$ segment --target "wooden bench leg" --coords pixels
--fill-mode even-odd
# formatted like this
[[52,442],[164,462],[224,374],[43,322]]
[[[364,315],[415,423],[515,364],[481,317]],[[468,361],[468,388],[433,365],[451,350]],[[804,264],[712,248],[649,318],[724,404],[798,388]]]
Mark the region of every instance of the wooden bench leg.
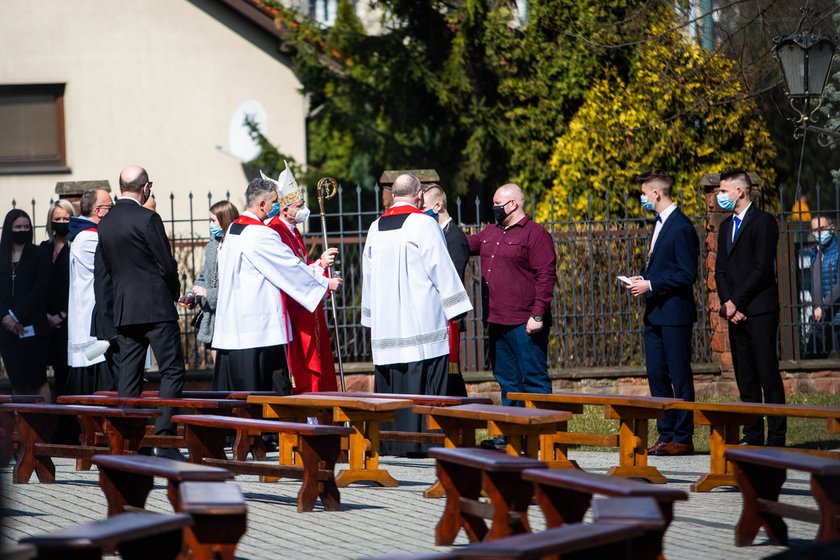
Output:
[[663,484],[667,482],[667,478],[660,473],[656,468],[647,464],[647,447],[649,418],[621,418],[619,432],[619,465],[610,469],[607,474],[613,476],[644,479],[652,483]]
[[586,512],[590,506],[592,494],[544,485],[537,484],[535,493],[537,502],[545,517],[547,528],[554,528],[569,523],[577,523],[582,521]]
[[112,454],[131,454],[136,453],[145,434],[146,430],[146,419],[142,418],[125,418],[114,417],[105,419],[103,428]]
[[222,429],[199,426],[185,425],[185,435],[189,456],[189,462],[197,464],[203,464],[204,459],[208,458],[224,460],[228,460],[224,447],[226,431]]
[[777,502],[783,484],[786,478],[786,470],[744,463],[734,464],[735,476],[742,493],[743,504],[740,518],[735,528],[735,546],[751,546],[759,530],[763,526],[771,542],[778,546],[787,546],[788,540],[787,527],[781,516],[762,510],[761,501]]
[[451,546],[463,526],[471,543],[483,540],[489,531],[483,517],[462,511],[462,504],[477,502],[481,492],[482,478],[478,470],[447,462],[437,461],[436,467],[438,478],[442,485],[446,494],[446,505],[442,516],[436,528],[435,545],[440,546]]
[[184,530],[184,542],[190,553],[181,555],[190,560],[234,560],[237,543],[246,532],[247,524],[245,515],[192,514],[194,524]]
[[528,519],[527,513],[533,494],[533,484],[529,481],[523,481],[519,472],[512,473],[498,472],[483,472],[482,488],[487,494],[493,507],[493,520],[490,531],[485,540],[489,541],[516,534],[532,532]]
[[721,486],[738,486],[731,464],[725,459],[724,454],[728,446],[738,444],[740,428],[740,424],[711,424],[710,429],[710,462],[709,473],[700,477],[697,482],[691,485],[691,492],[706,492]]
[[[101,419],[88,416],[79,417],[81,427],[80,442],[83,447],[91,447],[96,446],[97,433],[103,433],[104,429]],[[89,458],[76,458],[76,471],[88,471],[92,469],[92,464]]]
[[18,431],[20,435],[20,445],[18,461],[14,469],[13,478],[13,483],[18,484],[28,483],[34,471],[40,483],[55,483],[55,465],[49,456],[36,455],[36,445],[50,442],[57,424],[57,415],[17,413]]
[[124,541],[118,547],[119,553],[123,560],[147,560],[151,558],[158,560],[175,560],[179,555],[183,546],[183,531],[180,529],[157,534],[152,536],[130,541]]
[[819,507],[821,519],[820,526],[816,539],[819,542],[825,542],[840,539],[840,487],[837,483],[837,477],[825,477],[814,475],[811,479],[811,488],[812,494]]
[[[448,424],[440,426],[436,425],[434,427],[443,429],[444,433],[444,448],[456,448],[460,436],[465,439],[470,438],[468,444],[465,440],[463,443],[464,447],[475,447],[475,430],[463,430],[451,425]],[[445,494],[444,488],[439,479],[434,484],[423,492],[423,497],[429,499],[435,499],[442,498]],[[426,418],[431,420],[431,416]]]
[[312,437],[300,436],[299,441],[299,449],[302,460],[303,470],[302,484],[298,494],[298,512],[312,512],[316,499],[320,497],[325,511],[341,511],[340,495],[335,476],[335,467],[340,451],[340,436],[320,436]]
[[99,483],[108,504],[108,516],[110,517],[124,512],[127,506],[139,508],[144,508],[148,496],[154,485],[154,480],[152,476],[127,472],[100,466],[99,471]]
[[349,437],[349,448],[348,452],[349,468],[340,472],[335,479],[339,487],[345,487],[354,482],[363,481],[370,481],[385,487],[396,487],[400,485],[387,470],[379,468],[379,422],[373,421],[351,420],[350,425],[354,431]]

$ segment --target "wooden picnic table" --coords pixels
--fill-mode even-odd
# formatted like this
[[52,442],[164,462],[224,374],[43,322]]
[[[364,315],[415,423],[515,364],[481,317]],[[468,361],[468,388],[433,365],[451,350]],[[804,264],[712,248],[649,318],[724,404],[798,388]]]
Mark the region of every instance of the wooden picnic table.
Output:
[[[710,429],[710,461],[709,472],[701,476],[690,488],[695,492],[705,492],[721,486],[738,486],[732,464],[725,459],[725,450],[735,448],[748,449],[752,447],[739,445],[741,426],[754,422],[757,416],[779,416],[826,419],[828,433],[840,435],[840,407],[823,407],[819,406],[733,402],[729,403],[710,403],[677,401],[669,406],[675,409],[693,411],[695,425],[708,425]],[[797,450],[818,455],[832,455],[828,452],[813,450]]]
[[604,406],[604,418],[619,420],[619,435],[577,433],[565,431],[545,435],[541,440],[542,459],[552,467],[578,467],[568,459],[567,446],[571,444],[614,447],[619,447],[619,464],[611,468],[607,474],[627,478],[641,478],[653,483],[664,483],[668,480],[655,467],[648,465],[648,442],[649,420],[661,418],[673,404],[683,402],[676,399],[602,394],[561,392],[551,394],[509,393],[507,398],[524,401],[527,407],[582,413],[584,405]]
[[[409,400],[416,405],[445,406],[455,406],[465,404],[493,404],[492,398],[484,397],[470,397],[435,395],[427,395],[398,393],[350,392],[335,392],[303,393],[310,394],[344,396],[363,398],[392,398]],[[444,437],[442,433],[436,432],[420,432],[385,430],[380,430],[379,437],[381,441],[406,442],[431,444],[436,445],[443,445]]]
[[[475,447],[475,429],[487,429],[490,436],[507,436],[507,454],[518,456],[524,454],[534,459],[538,459],[539,437],[544,434],[553,434],[564,428],[573,413],[565,411],[556,411],[482,404],[469,404],[449,407],[436,407],[425,405],[415,405],[412,409],[415,413],[427,415],[428,428],[444,430],[444,447],[451,448],[458,447],[459,441],[462,447]],[[438,481],[423,493],[426,498],[436,498],[444,496],[442,484]]]
[[[349,468],[340,471],[335,480],[338,487],[345,487],[354,482],[369,481],[388,487],[396,487],[399,483],[388,471],[379,467],[379,423],[385,421],[394,421],[397,410],[411,408],[411,401],[403,399],[362,398],[314,394],[283,396],[250,396],[247,402],[263,405],[263,418],[302,422],[311,417],[337,424],[348,422],[352,431],[348,439],[348,458]],[[294,464],[294,450],[298,438],[292,434],[280,434],[279,459],[281,464]]]

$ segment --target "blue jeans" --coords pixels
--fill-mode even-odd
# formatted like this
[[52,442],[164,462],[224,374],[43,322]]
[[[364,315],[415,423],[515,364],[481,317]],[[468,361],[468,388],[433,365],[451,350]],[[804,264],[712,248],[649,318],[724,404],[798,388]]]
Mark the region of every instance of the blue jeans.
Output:
[[549,394],[553,391],[547,368],[547,350],[550,326],[546,324],[541,331],[532,335],[526,334],[526,324],[518,325],[504,325],[489,323],[489,342],[490,358],[494,376],[501,388],[502,404],[506,406],[524,406],[523,401],[512,401],[506,398],[509,392],[524,392]]

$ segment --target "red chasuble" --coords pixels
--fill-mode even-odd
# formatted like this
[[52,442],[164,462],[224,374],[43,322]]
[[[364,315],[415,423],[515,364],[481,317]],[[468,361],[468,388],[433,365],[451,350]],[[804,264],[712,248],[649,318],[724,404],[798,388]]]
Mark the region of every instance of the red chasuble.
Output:
[[[293,394],[308,392],[337,391],[336,373],[323,302],[311,313],[290,297],[282,293],[284,307],[291,323],[293,337],[286,350],[288,363],[293,383]],[[304,263],[309,264],[306,248],[302,237],[296,227],[293,233],[288,225],[275,216],[268,224]]]

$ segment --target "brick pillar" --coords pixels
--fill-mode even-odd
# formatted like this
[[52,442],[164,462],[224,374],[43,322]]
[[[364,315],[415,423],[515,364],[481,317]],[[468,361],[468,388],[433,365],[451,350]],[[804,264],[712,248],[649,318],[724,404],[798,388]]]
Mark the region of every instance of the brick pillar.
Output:
[[[719,182],[719,174],[705,174],[699,183],[703,189],[705,202],[704,237],[704,243],[706,250],[706,278],[707,298],[705,310],[708,314],[711,331],[711,347],[713,361],[719,365],[724,377],[734,378],[734,371],[729,343],[727,321],[719,316],[719,312],[721,304],[717,292],[717,286],[715,280],[715,265],[718,248],[717,243],[718,233],[720,224],[730,213],[722,210],[716,201]],[[752,201],[758,201],[760,193],[761,185],[760,179],[756,174],[751,172],[750,176],[753,184],[752,193]]]

